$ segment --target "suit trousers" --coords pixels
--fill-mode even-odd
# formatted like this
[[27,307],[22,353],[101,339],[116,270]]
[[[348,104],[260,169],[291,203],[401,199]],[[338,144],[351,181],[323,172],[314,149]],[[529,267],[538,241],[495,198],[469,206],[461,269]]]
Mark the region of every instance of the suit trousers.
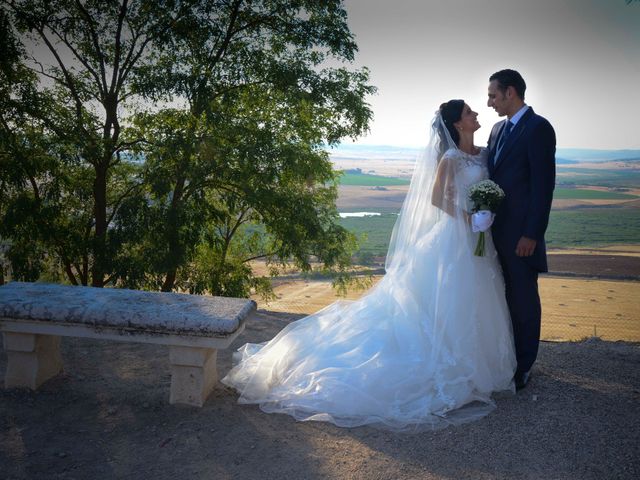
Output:
[[517,256],[513,253],[509,255],[502,255],[498,253],[504,276],[507,303],[509,308],[512,323],[517,362],[517,373],[523,373],[529,371],[536,359],[539,345],[541,322],[541,307],[538,289],[538,270],[534,269],[522,258]]

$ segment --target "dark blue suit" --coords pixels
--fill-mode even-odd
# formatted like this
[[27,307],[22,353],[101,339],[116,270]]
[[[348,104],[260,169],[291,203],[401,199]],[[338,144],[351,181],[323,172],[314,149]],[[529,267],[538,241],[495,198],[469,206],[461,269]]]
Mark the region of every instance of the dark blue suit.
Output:
[[[555,183],[555,153],[556,139],[554,129],[548,121],[529,108],[512,129],[496,159],[497,146],[506,120],[493,126],[488,145],[490,178],[504,190],[506,195],[496,214],[492,234],[504,275],[506,288],[506,297],[512,321],[519,373],[529,371],[537,356],[540,333],[541,309],[537,283],[538,273],[547,271],[546,250],[544,236],[548,223]],[[518,257],[515,252],[518,241],[523,236],[536,240],[537,244],[533,255],[529,257]]]

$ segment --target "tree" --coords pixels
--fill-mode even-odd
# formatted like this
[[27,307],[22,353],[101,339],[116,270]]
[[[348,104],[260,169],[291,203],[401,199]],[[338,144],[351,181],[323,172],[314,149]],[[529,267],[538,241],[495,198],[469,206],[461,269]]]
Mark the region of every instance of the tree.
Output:
[[[37,134],[50,139],[52,145],[64,145],[69,148],[61,155],[54,155],[57,165],[73,162],[83,171],[80,176],[91,182],[90,201],[80,206],[79,221],[70,221],[68,227],[76,235],[81,235],[82,242],[74,242],[80,251],[57,252],[67,258],[67,274],[70,282],[103,286],[110,272],[110,260],[119,247],[110,240],[109,227],[121,202],[137,185],[129,175],[130,166],[122,166],[122,155],[131,145],[121,140],[121,111],[133,100],[134,92],[132,85],[140,69],[153,61],[152,43],[164,36],[190,5],[182,2],[130,1],[95,1],[83,2],[70,0],[36,1],[3,1],[3,15],[9,16],[19,32],[36,45],[29,58],[23,54],[23,66],[39,76],[38,92],[53,100],[51,109],[34,109],[20,101],[15,107],[36,123]],[[58,177],[58,171],[35,177],[36,183],[47,177]],[[15,122],[4,126],[16,136]],[[30,230],[40,230],[35,224]],[[89,179],[86,170],[91,170]]]
[[[197,0],[182,2],[106,2],[58,1],[50,2],[4,2],[22,34],[29,32],[47,48],[55,62],[48,66],[34,59],[29,68],[38,75],[37,93],[51,99],[51,109],[35,110],[16,100],[16,108],[38,122],[37,134],[56,148],[43,149],[52,164],[33,177],[36,184],[61,176],[68,180],[55,196],[60,230],[73,230],[75,240],[56,250],[38,218],[27,226],[14,221],[12,239],[20,228],[37,231],[45,257],[55,255],[65,267],[69,281],[100,286],[108,282],[119,285],[170,290],[176,287],[244,295],[253,280],[246,263],[257,256],[280,261],[291,258],[306,269],[313,254],[328,267],[345,268],[353,238],[336,223],[334,175],[323,146],[363,133],[372,114],[364,99],[372,91],[366,70],[349,70],[345,65],[353,59],[356,46],[346,24],[346,15],[340,1],[264,0]],[[11,201],[27,193],[24,174]],[[204,257],[215,258],[206,272],[195,263]],[[25,138],[15,123],[5,130],[16,138]],[[122,112],[134,113],[123,125]],[[83,199],[70,208],[69,197]],[[42,206],[31,205],[27,210],[42,212]],[[66,119],[58,129],[58,117]],[[327,60],[338,66],[326,67]]]
[[55,155],[65,151],[66,141],[52,142],[50,136],[43,132],[49,128],[62,132],[67,118],[63,109],[59,111],[58,122],[50,125],[45,113],[55,108],[55,92],[38,92],[36,75],[21,62],[25,53],[20,41],[14,36],[9,20],[4,11],[0,11],[0,47],[4,53],[0,67],[0,214],[2,218],[0,225],[0,236],[4,237],[3,250],[11,263],[13,276],[27,280],[40,278],[46,258],[46,244],[50,243],[53,250],[60,246],[60,238],[56,229],[56,209],[51,207],[59,197],[64,183],[63,167],[55,162]]
[[[230,295],[245,295],[250,287],[261,287],[251,276],[247,263],[257,258],[266,258],[270,261],[294,260],[302,269],[309,269],[312,255],[328,267],[346,268],[355,239],[336,223],[336,176],[322,146],[322,129],[317,125],[327,113],[306,103],[281,102],[280,94],[251,89],[221,98],[213,113],[197,127],[189,123],[191,117],[172,111],[137,118],[146,139],[152,139],[146,153],[148,180],[152,201],[137,211],[146,215],[146,219],[135,219],[134,224],[143,225],[149,251],[145,256],[156,258],[158,267],[175,262],[177,282],[181,288]],[[305,141],[292,141],[291,137],[305,133],[313,137]],[[175,186],[179,179],[184,179],[185,188],[177,192]],[[200,139],[199,148],[191,147],[193,139]],[[193,241],[196,235],[205,240],[201,244]],[[152,228],[149,219],[161,219]],[[192,266],[179,272],[185,261]],[[198,152],[190,157],[185,156],[185,151]],[[166,248],[172,240],[177,248]]]
[[[248,2],[234,1],[205,1],[177,26],[182,33],[171,38],[158,63],[166,67],[149,71],[140,87],[150,95],[160,97],[164,94],[185,99],[193,120],[183,125],[208,124],[208,133],[203,137],[194,130],[183,132],[181,147],[174,150],[182,158],[176,159],[171,199],[165,224],[175,233],[167,234],[166,262],[168,267],[162,289],[171,290],[175,282],[180,259],[184,258],[187,250],[176,233],[184,229],[181,212],[187,211],[182,204],[201,188],[218,191],[218,198],[240,198],[253,213],[252,218],[264,223],[270,217],[270,232],[280,240],[281,247],[260,256],[292,255],[303,268],[307,268],[308,242],[300,242],[293,225],[307,232],[301,221],[291,223],[293,217],[285,214],[284,203],[267,205],[280,183],[276,177],[279,172],[289,174],[292,182],[307,183],[332,181],[329,164],[321,149],[323,142],[331,144],[348,135],[356,136],[364,132],[371,114],[363,98],[374,89],[367,85],[367,70],[351,72],[345,68],[322,69],[321,65],[328,58],[351,61],[357,48],[346,26],[346,15],[339,1],[290,1]],[[325,230],[315,225],[314,232],[330,232],[346,241],[347,234],[325,217]],[[322,188],[315,188],[315,200],[332,200]],[[281,218],[290,228],[276,228],[275,218]],[[316,247],[327,246],[334,241],[326,237],[324,243],[316,241]],[[303,176],[291,176],[295,169],[305,172]],[[316,253],[328,260],[330,256],[317,249]],[[252,164],[260,167],[252,171],[246,167]],[[307,216],[317,214],[309,209]],[[243,215],[242,223],[250,220]]]

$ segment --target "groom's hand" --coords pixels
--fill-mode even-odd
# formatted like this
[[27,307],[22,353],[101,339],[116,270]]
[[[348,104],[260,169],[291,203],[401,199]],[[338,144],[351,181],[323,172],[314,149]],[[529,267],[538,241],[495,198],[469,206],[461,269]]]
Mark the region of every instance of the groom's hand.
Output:
[[481,210],[471,215],[471,224],[473,232],[484,232],[488,230],[492,225],[494,220],[495,214],[488,210]]
[[522,257],[527,257],[533,255],[537,242],[533,239],[526,237],[522,236],[518,242],[515,252],[517,256]]

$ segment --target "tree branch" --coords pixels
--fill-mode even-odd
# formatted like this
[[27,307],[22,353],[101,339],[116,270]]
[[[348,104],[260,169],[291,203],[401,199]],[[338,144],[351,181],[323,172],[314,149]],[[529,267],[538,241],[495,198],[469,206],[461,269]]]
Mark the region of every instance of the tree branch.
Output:
[[115,90],[117,83],[118,73],[120,66],[121,36],[123,23],[126,16],[127,10],[127,5],[128,1],[124,0],[121,6],[120,13],[118,19],[118,24],[116,34],[116,41],[114,57],[114,61],[112,77],[111,81],[110,94],[114,94],[116,90]]
[[105,58],[99,44],[98,36],[93,24],[93,20],[89,13],[79,0],[76,0],[76,5],[79,10],[85,17],[86,22],[89,28],[94,47],[99,58],[99,62],[103,91],[106,93],[108,90],[106,79]]
[[76,277],[73,272],[71,263],[66,256],[63,251],[60,251],[59,254],[62,260],[64,267],[66,273],[72,285],[77,286],[78,282]]
[[242,263],[246,263],[257,259],[274,256],[275,254],[276,256],[277,252],[268,252],[270,253],[266,253],[252,257],[242,260]]
[[121,204],[124,200],[128,196],[135,190],[143,186],[145,184],[135,184],[130,187],[115,201],[112,212],[107,221],[107,225],[110,225],[114,218]]
[[130,148],[136,145],[143,143],[151,146],[151,142],[143,138],[142,138],[129,142],[120,142],[116,145],[114,153],[118,153]]
[[232,229],[228,232],[228,236],[227,236],[230,243],[232,237],[236,234],[235,233],[240,226],[244,223],[246,223],[247,222],[243,221],[245,215],[249,212],[250,208],[248,207],[242,211],[237,219],[237,220],[235,224]]
[[137,62],[142,55],[148,44],[152,39],[152,37],[147,37],[144,41],[140,47],[138,51],[133,57],[129,64],[125,68],[126,61],[130,59],[135,47],[135,43],[133,43],[130,50],[126,60],[123,64],[120,75],[117,82],[116,91],[119,91],[127,77],[133,67]]
[[35,26],[34,27],[53,55],[63,73],[66,82],[66,86],[69,90],[75,102],[76,108],[76,115],[78,123],[78,126],[84,130],[82,119],[82,115],[83,105],[71,74],[62,60],[58,52],[49,39],[42,28]]
[[103,89],[101,88],[100,79],[97,72],[95,70],[88,62],[87,59],[80,55],[80,54],[72,44],[69,40],[67,35],[62,35],[56,30],[50,25],[48,27],[69,49],[78,60],[87,70],[92,75],[95,80],[99,90],[103,96]]
[[39,191],[38,185],[34,177],[28,172],[26,172],[33,190],[35,198],[38,204],[42,203],[41,202],[41,199]]
[[37,69],[28,65],[24,65],[27,69],[37,74],[45,77],[50,79],[63,86],[66,86],[66,83],[56,76],[46,73],[44,69],[44,65],[33,57],[30,58],[36,65],[40,67],[40,70]]
[[154,35],[147,36],[138,50],[134,55],[137,40],[142,37],[141,33],[135,34],[131,43],[131,47],[127,56],[121,67],[120,74],[118,78],[116,91],[119,91],[126,78],[145,50],[147,45],[152,41],[161,36],[175,25],[183,14],[190,11],[187,5],[182,5],[182,10],[178,11],[176,18],[169,22],[166,22],[166,26]]
[[243,0],[235,0],[231,8],[231,12],[229,22],[225,36],[224,40],[218,49],[213,59],[210,59],[209,65],[213,68],[218,62],[222,57],[226,51],[231,40],[237,31],[233,29],[238,17],[240,6]]

